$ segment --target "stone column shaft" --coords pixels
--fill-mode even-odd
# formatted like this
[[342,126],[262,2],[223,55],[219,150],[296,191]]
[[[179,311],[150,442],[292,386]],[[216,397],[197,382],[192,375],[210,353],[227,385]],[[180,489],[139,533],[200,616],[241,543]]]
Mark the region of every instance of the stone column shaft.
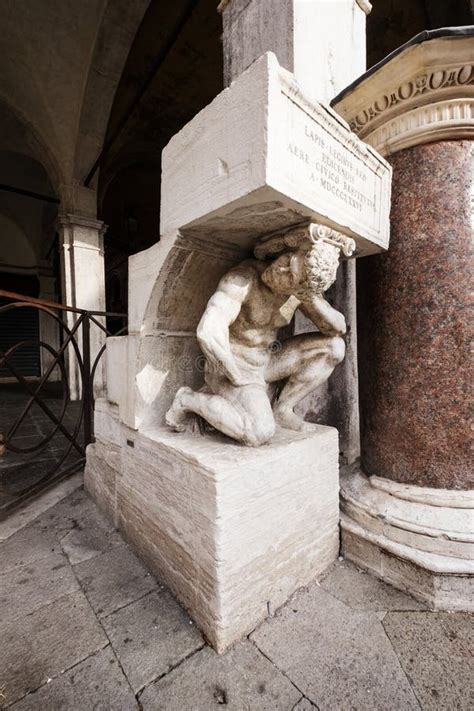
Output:
[[[67,305],[91,311],[105,311],[105,283],[103,237],[106,228],[102,222],[69,214],[59,217],[59,228],[61,247],[62,301]],[[73,349],[69,347],[67,351],[71,398],[76,399],[80,398],[80,378]],[[91,359],[92,363],[106,340],[104,332],[92,324],[90,332]],[[104,363],[99,363],[94,380],[94,394],[99,395],[104,389]],[[77,319],[75,313],[67,312],[66,321],[69,328],[73,327]],[[77,338],[81,343],[81,333]]]

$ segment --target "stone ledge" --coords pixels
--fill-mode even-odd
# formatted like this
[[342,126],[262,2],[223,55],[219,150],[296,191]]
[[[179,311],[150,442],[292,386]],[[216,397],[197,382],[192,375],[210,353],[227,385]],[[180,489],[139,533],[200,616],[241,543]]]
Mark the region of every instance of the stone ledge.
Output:
[[[375,481],[359,472],[349,471],[342,476],[341,488],[342,528],[342,542],[344,555],[358,565],[372,572],[385,581],[428,603],[432,608],[442,610],[474,610],[472,590],[474,567],[472,524],[474,518],[472,510],[466,507],[470,499],[469,492],[457,492],[455,499],[445,492],[407,485],[385,485],[385,481],[375,476]],[[459,507],[439,505],[446,499],[459,500],[463,505]]]

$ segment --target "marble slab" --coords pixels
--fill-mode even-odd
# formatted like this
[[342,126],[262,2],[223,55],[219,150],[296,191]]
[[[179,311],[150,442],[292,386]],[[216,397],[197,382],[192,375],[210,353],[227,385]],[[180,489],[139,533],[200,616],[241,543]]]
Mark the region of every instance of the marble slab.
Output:
[[161,222],[163,234],[177,228],[188,234],[210,236],[245,247],[254,244],[256,237],[309,220],[326,224],[355,238],[358,257],[388,248],[391,169],[387,162],[372,148],[362,142],[330,107],[310,101],[297,85],[292,74],[280,67],[274,54],[268,52],[253,64],[175,136],[164,150]]

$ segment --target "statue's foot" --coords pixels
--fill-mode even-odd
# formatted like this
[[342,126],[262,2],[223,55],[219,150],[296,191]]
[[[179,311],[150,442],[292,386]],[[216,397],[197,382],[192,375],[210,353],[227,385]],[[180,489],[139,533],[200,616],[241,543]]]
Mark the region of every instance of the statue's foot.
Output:
[[294,413],[293,409],[287,408],[277,408],[274,409],[274,416],[277,424],[286,429],[301,432],[313,432],[317,427],[317,425],[306,421]]
[[191,388],[183,385],[177,392],[172,405],[165,415],[166,424],[176,431],[178,432],[182,432],[186,431],[186,423],[188,412],[184,405],[183,401],[185,396],[193,392]]

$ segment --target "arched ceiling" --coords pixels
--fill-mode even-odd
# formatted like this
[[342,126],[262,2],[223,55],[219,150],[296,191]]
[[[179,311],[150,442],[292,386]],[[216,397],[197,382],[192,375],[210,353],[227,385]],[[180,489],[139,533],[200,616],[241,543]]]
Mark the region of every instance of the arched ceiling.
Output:
[[222,30],[221,19],[216,10],[216,0],[175,0],[172,4],[152,0],[132,46],[114,101],[106,134],[105,149],[100,161],[101,185],[105,188],[116,173],[130,165],[153,161],[159,165],[162,149],[174,134],[215,97],[223,88],[223,66],[221,36]]
[[113,98],[132,42],[149,0],[61,0],[9,2],[2,0],[0,9],[2,29],[0,36],[0,97],[31,131],[54,163],[59,183],[71,183],[79,177],[76,154],[87,160],[93,159],[101,145]]

